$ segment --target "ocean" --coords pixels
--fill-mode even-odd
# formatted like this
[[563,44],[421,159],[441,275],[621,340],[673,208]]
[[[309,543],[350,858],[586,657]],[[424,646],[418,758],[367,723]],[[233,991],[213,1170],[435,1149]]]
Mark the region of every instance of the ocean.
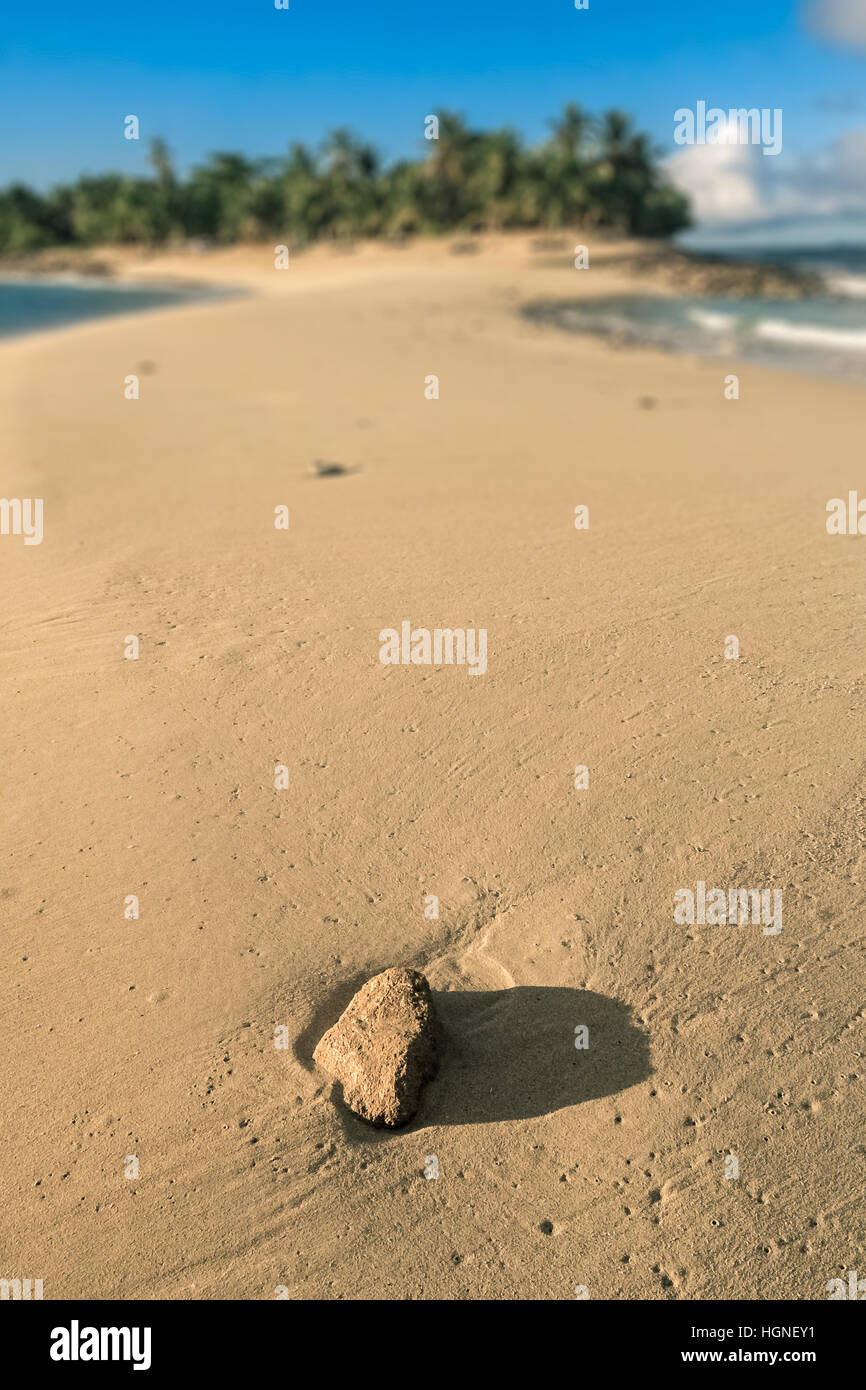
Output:
[[198,287],[171,288],[119,286],[109,281],[87,280],[83,278],[31,279],[8,276],[0,278],[0,338],[70,325],[81,321],[214,298],[216,291]]
[[817,273],[824,283],[820,292],[803,299],[682,297],[643,295],[592,298],[561,305],[535,305],[529,315],[574,331],[592,333],[622,342],[729,360],[752,360],[776,367],[866,382],[866,246],[778,247],[751,246],[740,254],[725,246],[723,253],[730,260],[764,261]]

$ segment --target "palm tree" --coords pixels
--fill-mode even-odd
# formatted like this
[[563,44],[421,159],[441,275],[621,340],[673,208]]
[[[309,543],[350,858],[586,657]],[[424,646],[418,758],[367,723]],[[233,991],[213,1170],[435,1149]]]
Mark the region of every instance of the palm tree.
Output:
[[629,232],[638,230],[643,205],[657,181],[652,149],[646,136],[634,131],[630,117],[614,108],[604,114],[600,130],[600,158],[595,171],[596,192],[603,211],[604,220]]
[[626,153],[633,134],[631,120],[627,114],[615,108],[604,113],[599,132],[602,157],[615,161]]
[[147,160],[153,170],[158,184],[164,189],[171,189],[175,183],[175,175],[172,158],[165,140],[155,136],[150,142]]
[[594,129],[594,123],[591,117],[575,102],[565,104],[559,118],[549,123],[553,131],[553,144],[569,161],[577,163],[581,158],[585,141]]
[[373,147],[357,139],[344,127],[331,132],[322,150],[325,187],[324,194],[328,209],[328,221],[334,235],[344,237],[377,230],[379,194],[377,182],[378,168],[378,157]]
[[520,186],[523,174],[522,150],[517,136],[508,129],[481,136],[478,152],[478,162],[471,178],[471,203],[477,206],[484,224],[493,230],[512,225],[518,217],[520,205]]
[[382,180],[382,228],[390,236],[400,236],[432,230],[427,220],[427,207],[429,191],[428,166],[404,159],[395,165]]
[[438,137],[433,146],[427,166],[428,172],[429,215],[433,226],[442,229],[464,225],[469,211],[468,187],[478,152],[479,137],[469,130],[460,115],[446,111],[440,114]]
[[25,186],[15,184],[0,193],[0,246],[14,253],[31,251],[71,238],[72,230],[67,205],[59,198],[46,201]]
[[154,172],[156,199],[159,205],[155,213],[156,221],[159,230],[156,236],[156,240],[163,240],[175,229],[180,219],[175,172],[169,148],[163,139],[156,137],[151,140],[148,153],[148,162]]
[[594,121],[576,102],[565,104],[559,118],[551,122],[552,138],[530,161],[530,176],[534,194],[534,201],[540,210],[542,219],[549,228],[580,224],[593,218],[590,192],[591,166],[587,145],[597,126]]
[[243,156],[229,152],[219,152],[212,155],[207,163],[194,169],[186,185],[186,216],[188,227],[194,234],[209,236],[224,242],[238,241],[250,230],[250,193],[257,166]]
[[370,145],[358,139],[344,126],[331,132],[326,140],[323,150],[326,167],[332,172],[338,172],[348,179],[358,179],[373,178],[378,171],[378,157],[374,148]]

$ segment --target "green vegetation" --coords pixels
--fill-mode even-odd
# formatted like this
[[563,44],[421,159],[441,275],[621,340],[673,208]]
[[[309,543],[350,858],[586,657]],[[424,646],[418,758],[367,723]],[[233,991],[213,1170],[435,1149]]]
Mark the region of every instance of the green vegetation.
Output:
[[427,158],[382,168],[375,151],[343,128],[332,133],[318,154],[295,144],[286,158],[251,161],[238,154],[216,153],[182,180],[176,176],[168,149],[160,139],[150,144],[151,179],[118,175],[82,176],[75,184],[59,187],[44,197],[19,184],[0,191],[0,251],[23,252],[50,246],[125,242],[158,245],[177,238],[200,237],[219,244],[275,237],[295,245],[318,239],[525,228],[606,227],[641,236],[667,236],[689,224],[687,199],[665,183],[649,141],[620,111],[609,111],[597,122],[572,103],[552,125],[551,138],[536,148],[526,148],[512,131],[472,132],[456,114],[440,112],[438,139],[430,141]]

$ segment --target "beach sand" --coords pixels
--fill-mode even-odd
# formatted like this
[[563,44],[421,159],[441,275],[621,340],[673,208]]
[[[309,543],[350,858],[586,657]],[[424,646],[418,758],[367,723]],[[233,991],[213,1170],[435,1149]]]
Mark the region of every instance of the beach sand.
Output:
[[[826,1298],[826,1282],[862,1262],[864,1243],[864,672],[862,539],[826,535],[825,502],[863,483],[857,447],[865,399],[859,389],[735,364],[618,348],[521,319],[531,301],[632,287],[614,258],[575,272],[567,237],[558,252],[523,237],[486,238],[479,254],[456,254],[448,242],[294,255],[287,273],[272,269],[273,248],[114,260],[125,275],[244,285],[245,297],[102,321],[0,344],[0,426],[4,496],[44,498],[44,543],[1,537],[3,845],[2,1277],[43,1277],[45,1298],[574,1299]],[[426,971],[448,1036],[443,1064],[408,1129],[376,1132],[335,1106],[311,1051],[361,981],[392,963]],[[487,629],[488,668],[381,665],[378,633],[401,623]],[[783,889],[784,929],[675,923],[675,893],[697,885]],[[315,476],[315,459],[344,464],[344,475]],[[127,374],[141,373],[140,400],[123,398]],[[739,371],[740,400],[725,400],[724,377]],[[590,768],[589,789],[574,789],[575,766]],[[577,505],[590,507],[589,530],[573,526]],[[128,635],[140,638],[139,660],[123,658]],[[279,504],[290,507],[290,529],[274,529]]]

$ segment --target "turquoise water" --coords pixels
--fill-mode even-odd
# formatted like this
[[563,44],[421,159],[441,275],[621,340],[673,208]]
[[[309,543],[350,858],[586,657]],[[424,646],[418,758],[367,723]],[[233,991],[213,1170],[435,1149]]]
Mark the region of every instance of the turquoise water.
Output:
[[765,262],[817,274],[823,283],[817,292],[804,299],[741,299],[692,296],[681,298],[634,294],[628,296],[589,298],[563,303],[535,303],[525,309],[528,316],[576,332],[586,332],[624,344],[647,345],[674,352],[731,360],[742,359],[818,374],[866,382],[866,245],[861,241],[843,244],[759,244],[752,240],[738,249],[737,237],[713,244],[704,234],[699,249],[735,261]]
[[814,373],[866,382],[866,296],[837,297],[827,294],[800,300],[681,298],[642,295],[590,298],[566,303],[534,304],[525,309],[528,316],[571,331],[589,333],[623,344],[655,346],[660,349],[728,360],[742,359]]
[[223,293],[195,287],[181,289],[122,287],[108,283],[79,281],[0,279],[0,338],[73,324],[77,322],[150,309],[212,299]]

